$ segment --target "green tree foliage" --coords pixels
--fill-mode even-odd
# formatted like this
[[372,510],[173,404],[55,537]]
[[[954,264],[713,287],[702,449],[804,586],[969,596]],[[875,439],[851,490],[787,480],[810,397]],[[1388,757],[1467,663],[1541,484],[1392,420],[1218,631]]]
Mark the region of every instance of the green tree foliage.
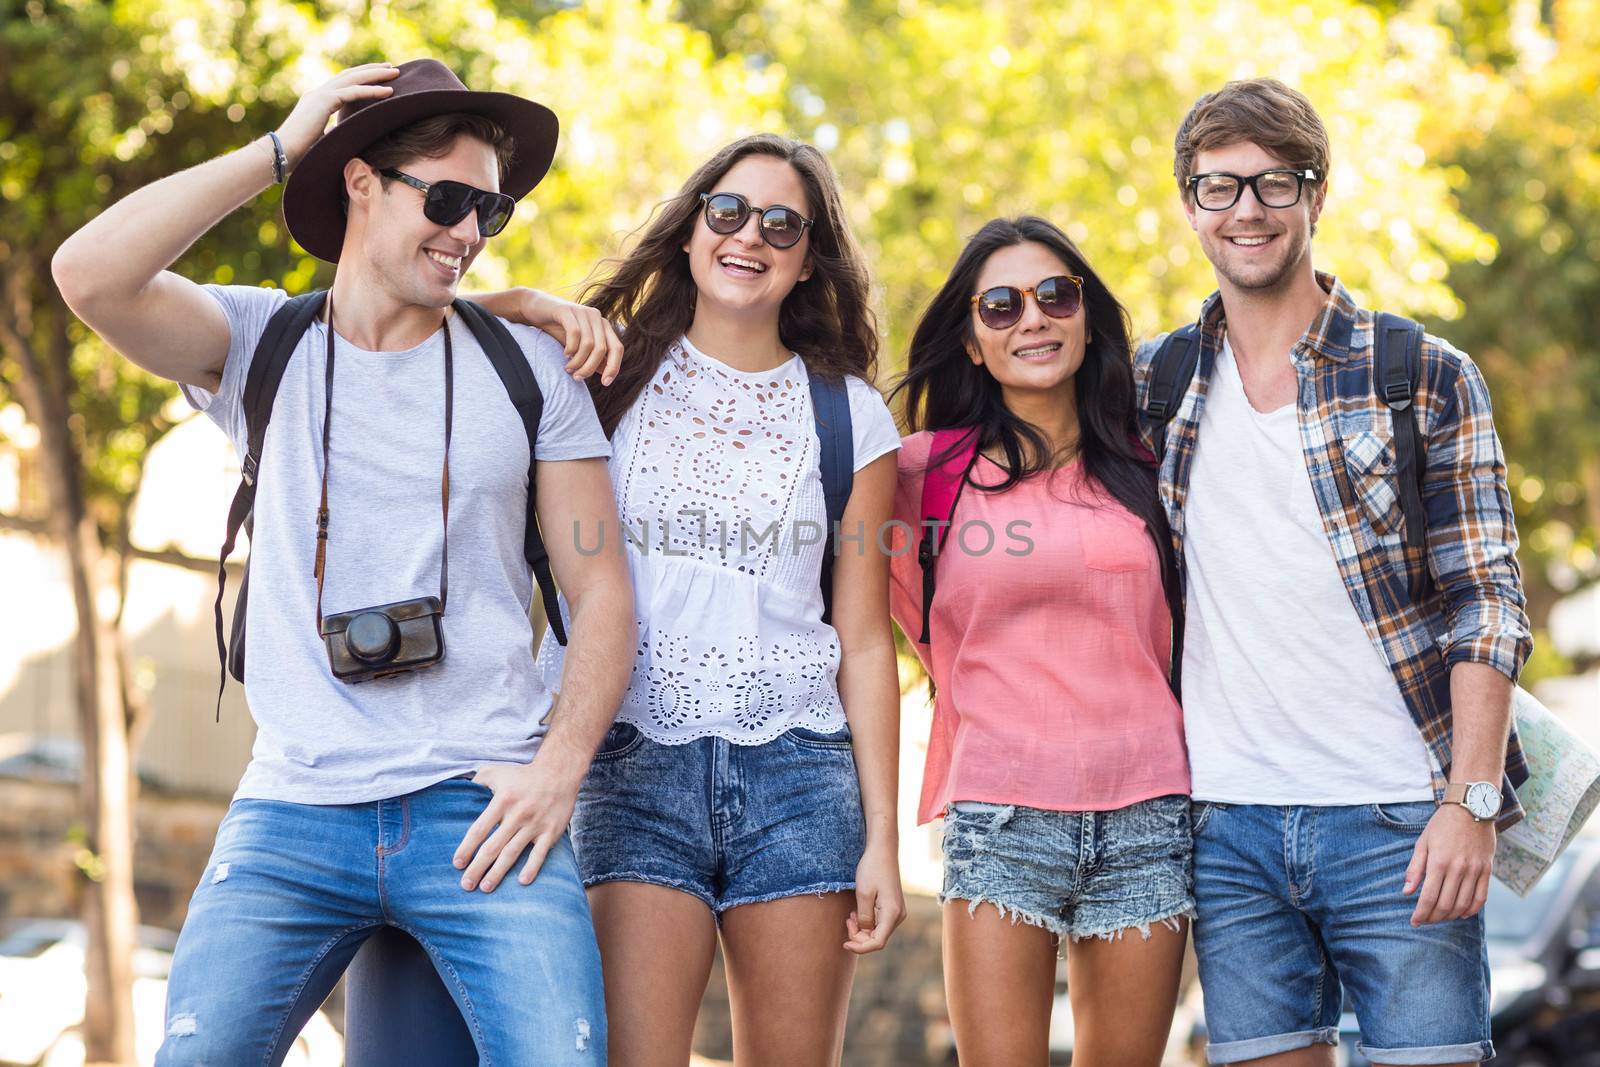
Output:
[[[1369,302],[1427,317],[1482,362],[1493,384],[1528,546],[1565,585],[1595,576],[1600,509],[1600,365],[1593,349],[1600,274],[1600,129],[1594,119],[1600,49],[1598,0],[1297,0],[1273,13],[1249,0],[1161,0],[1115,7],[1020,0],[339,0],[0,0],[0,407],[19,403],[35,428],[51,506],[42,520],[72,560],[81,625],[76,692],[85,738],[87,845],[113,891],[130,895],[127,824],[106,805],[127,782],[128,739],[139,719],[114,623],[93,607],[126,558],[125,523],[150,445],[182,414],[172,388],[118,359],[67,314],[49,282],[48,259],[61,240],[105,205],[148,182],[236,147],[278,124],[301,92],[348,64],[431,55],[447,60],[472,85],[526,94],[549,104],[563,120],[562,142],[552,173],[478,262],[472,287],[529,284],[570,293],[719,145],[744,132],[772,128],[818,143],[841,171],[849,214],[875,267],[892,372],[916,317],[970,234],[994,215],[1040,212],[1066,227],[1148,334],[1190,318],[1214,283],[1181,209],[1170,166],[1176,124],[1197,96],[1231,78],[1272,74],[1307,92],[1329,122],[1334,145],[1330,197],[1317,238],[1317,259]],[[287,239],[272,189],[219,225],[174,266],[190,278],[304,289],[327,282],[331,273]],[[113,959],[90,979],[102,990],[123,981]],[[114,1034],[91,1052],[116,1054]]]
[[1458,320],[1440,328],[1481,363],[1494,391],[1497,425],[1507,448],[1529,579],[1545,602],[1550,594],[1600,579],[1595,543],[1600,530],[1600,354],[1594,344],[1600,317],[1600,87],[1600,5],[1591,0],[1566,0],[1555,7],[1547,36],[1528,34],[1519,61],[1500,78],[1480,78],[1465,107],[1437,130],[1437,154],[1445,161],[1463,213],[1494,236],[1494,254],[1455,263],[1447,280],[1465,310]]
[[[131,681],[116,612],[101,613],[102,594],[125,590],[128,518],[150,446],[180,417],[174,387],[127,364],[72,318],[52,289],[48,260],[62,240],[104,206],[161,177],[228,151],[278,125],[301,93],[342,67],[375,59],[443,56],[472,84],[523,93],[548,102],[566,119],[563,157],[539,196],[524,203],[521,223],[481,259],[476,284],[523,282],[553,286],[582,279],[617,230],[634,227],[707,151],[741,131],[777,123],[775,81],[732,60],[715,60],[705,36],[670,19],[666,9],[612,1],[572,11],[501,16],[485,5],[462,2],[308,5],[269,0],[207,4],[194,0],[33,0],[21,6],[0,0],[0,289],[0,408],[18,402],[39,434],[47,516],[0,516],[11,524],[41,523],[68,552],[79,621],[75,690],[83,749],[84,876],[79,884],[90,935],[86,1040],[92,1061],[132,1061],[130,965],[135,911],[132,889],[132,758],[145,710]],[[195,280],[277,284],[295,293],[326,282],[332,273],[291,242],[281,225],[275,188],[220,224],[173,267]]]
[[787,74],[786,117],[791,128],[829,150],[843,175],[852,213],[877,268],[890,324],[890,354],[899,354],[912,322],[970,234],[994,215],[1035,212],[1063,224],[1130,309],[1139,332],[1149,333],[1191,318],[1214,282],[1182,212],[1172,173],[1172,140],[1182,115],[1199,95],[1236,76],[1274,75],[1302,89],[1320,106],[1333,138],[1332,189],[1316,247],[1319,264],[1335,271],[1363,297],[1412,312],[1453,313],[1458,306],[1443,281],[1451,260],[1479,252],[1483,235],[1453,208],[1444,170],[1431,163],[1419,143],[1427,115],[1418,102],[1420,87],[1459,80],[1467,72],[1437,25],[1400,16],[1388,22],[1366,5],[1334,0],[1295,4],[1278,19],[1263,15],[1260,5],[1224,0],[1118,8],[1114,17],[1091,5],[909,0],[826,0],[805,4],[686,0],[687,15],[701,19],[727,50],[781,66]]
[[[188,61],[196,60],[182,20],[164,5],[34,1],[0,6],[0,273],[5,311],[0,314],[0,405],[17,401],[40,434],[40,465],[49,498],[45,527],[66,552],[78,624],[73,650],[73,689],[82,745],[81,802],[87,863],[80,863],[79,904],[89,932],[85,1040],[91,1061],[132,1060],[131,957],[136,912],[132,889],[132,751],[144,711],[130,677],[115,613],[102,610],[103,594],[123,590],[127,517],[150,445],[172,426],[167,409],[173,390],[118,359],[71,318],[53,290],[48,260],[60,242],[104,204],[166,173],[211,157],[239,141],[244,105],[194,78]],[[202,274],[230,268],[223,259],[259,240],[243,214],[225,224],[221,239],[184,268]]]

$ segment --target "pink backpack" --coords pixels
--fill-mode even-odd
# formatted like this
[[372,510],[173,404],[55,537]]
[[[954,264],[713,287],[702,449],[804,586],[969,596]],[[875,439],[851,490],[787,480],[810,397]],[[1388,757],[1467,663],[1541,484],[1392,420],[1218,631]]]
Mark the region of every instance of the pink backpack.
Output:
[[[959,497],[978,456],[976,427],[954,427],[934,431],[921,496],[922,533],[917,555],[922,574],[922,625],[918,643],[925,646],[931,643],[929,618],[935,592],[937,556],[948,539]],[[945,457],[943,462],[936,464],[931,461],[940,456]]]

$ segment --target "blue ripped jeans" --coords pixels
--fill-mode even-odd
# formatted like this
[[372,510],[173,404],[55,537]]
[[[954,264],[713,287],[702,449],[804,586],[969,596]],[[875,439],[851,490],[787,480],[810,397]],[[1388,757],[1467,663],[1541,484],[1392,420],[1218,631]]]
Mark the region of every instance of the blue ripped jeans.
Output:
[[551,850],[532,886],[509,877],[491,893],[464,891],[451,861],[455,848],[492,797],[488,788],[464,779],[452,779],[405,796],[371,803],[320,806],[251,799],[235,800],[219,829],[211,858],[192,898],[169,980],[165,1041],[156,1058],[160,1067],[194,1064],[278,1065],[301,1027],[327,995],[359,946],[383,924],[406,930],[423,946],[468,1025],[482,1065],[602,1065],[607,1053],[600,959],[585,896],[567,837]]

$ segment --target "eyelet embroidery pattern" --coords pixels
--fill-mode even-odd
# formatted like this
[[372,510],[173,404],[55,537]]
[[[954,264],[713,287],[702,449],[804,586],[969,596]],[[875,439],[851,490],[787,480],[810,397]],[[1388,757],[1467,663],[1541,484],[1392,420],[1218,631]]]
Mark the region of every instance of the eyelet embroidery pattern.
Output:
[[[618,717],[658,743],[681,743],[710,735],[747,744],[771,741],[794,725],[833,732],[846,724],[835,681],[841,653],[834,633],[820,623],[817,584],[825,543],[795,536],[798,529],[824,531],[826,520],[807,377],[799,359],[769,372],[752,375],[731,369],[679,342],[614,432],[612,470],[619,514],[629,530],[628,555],[641,602],[698,605],[683,616],[638,619],[639,642],[630,683]],[[540,654],[547,682],[559,682],[561,649],[548,639]],[[750,528],[741,544],[741,523]]]
[[[762,375],[743,374],[678,345],[672,347],[653,380],[618,427],[614,439],[615,464],[618,508],[633,537],[655,555],[667,552],[765,579],[792,595],[802,595],[820,568],[822,544],[795,546],[795,532],[803,521],[825,522],[807,379],[798,360]],[[760,536],[775,526],[779,541]]]

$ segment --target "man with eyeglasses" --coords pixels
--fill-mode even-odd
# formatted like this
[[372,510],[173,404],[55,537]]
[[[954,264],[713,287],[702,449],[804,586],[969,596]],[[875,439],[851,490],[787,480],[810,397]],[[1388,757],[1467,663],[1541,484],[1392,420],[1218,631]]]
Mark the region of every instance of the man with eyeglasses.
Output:
[[1192,773],[1197,947],[1212,1063],[1332,1067],[1344,993],[1356,1011],[1364,1053],[1377,1065],[1475,1063],[1492,1056],[1482,914],[1497,831],[1521,817],[1512,787],[1527,771],[1510,726],[1512,683],[1531,649],[1504,463],[1482,377],[1468,357],[1402,319],[1380,320],[1312,262],[1311,243],[1327,193],[1329,138],[1309,100],[1279,81],[1233,82],[1197,101],[1177,133],[1175,171],[1185,210],[1219,283],[1194,325],[1142,347],[1135,363],[1148,440],[1161,457],[1161,486],[1185,582],[1187,628],[1182,665],[1186,733]]
[[[221,828],[175,951],[160,1064],[277,1063],[363,941],[385,925],[405,929],[426,949],[468,1024],[484,1063],[601,1063],[606,1045],[600,958],[565,827],[591,756],[615,715],[633,656],[632,591],[621,555],[581,556],[574,536],[550,536],[548,561],[570,605],[568,671],[557,709],[532,662],[532,565],[529,496],[546,531],[616,523],[605,440],[585,388],[563,374],[563,346],[546,333],[481,317],[453,304],[461,276],[551,164],[558,123],[542,105],[506,94],[469,91],[442,63],[421,61],[353,67],[303,97],[282,127],[231,153],[148,186],[102,212],[57,251],[53,272],[72,310],[135,364],[181,384],[186,398],[227,432],[241,456],[254,498],[245,690],[258,730],[253,757]],[[198,284],[165,269],[225,215],[287,177],[283,211],[290,234],[311,254],[337,265],[330,293],[298,306],[316,311],[282,369],[263,442],[250,434],[252,364],[275,346],[260,340],[288,298],[280,289]],[[520,412],[502,375],[523,381]]]

